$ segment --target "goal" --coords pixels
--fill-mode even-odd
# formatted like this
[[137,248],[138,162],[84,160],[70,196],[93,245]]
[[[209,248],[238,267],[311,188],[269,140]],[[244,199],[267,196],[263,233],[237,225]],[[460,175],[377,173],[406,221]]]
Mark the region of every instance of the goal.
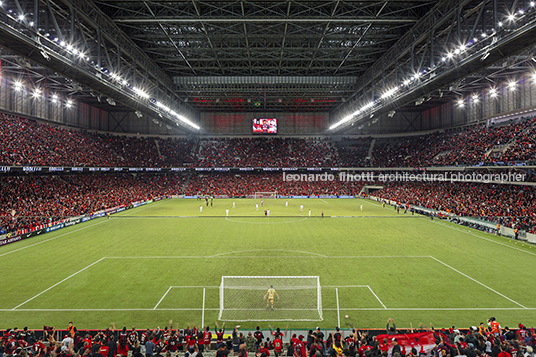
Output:
[[[226,321],[323,321],[322,312],[321,288],[318,276],[222,276],[219,292],[220,296],[219,320]],[[271,285],[279,297],[275,296],[272,310],[271,305],[265,297]]]
[[274,192],[255,192],[254,197],[256,199],[277,199],[277,191],[272,191]]

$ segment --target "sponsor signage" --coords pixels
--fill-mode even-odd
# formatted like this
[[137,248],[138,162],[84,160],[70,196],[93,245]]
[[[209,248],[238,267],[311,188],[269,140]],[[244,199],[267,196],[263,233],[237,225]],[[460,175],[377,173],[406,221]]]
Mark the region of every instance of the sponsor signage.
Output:
[[1,239],[0,240],[0,246],[1,246],[12,243],[18,241],[22,240],[23,239],[22,236],[14,236],[12,237],[8,237]]
[[57,224],[50,227],[47,227],[45,230],[46,233],[51,232],[65,227],[64,223],[59,223],[61,224]]

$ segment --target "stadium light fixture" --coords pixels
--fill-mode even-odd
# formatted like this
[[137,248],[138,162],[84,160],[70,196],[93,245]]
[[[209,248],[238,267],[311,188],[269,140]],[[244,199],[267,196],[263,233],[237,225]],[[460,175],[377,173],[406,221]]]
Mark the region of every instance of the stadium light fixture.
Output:
[[510,22],[511,20],[511,22],[515,20],[515,15],[513,14],[511,14],[507,17]]
[[398,87],[394,87],[382,94],[381,99],[385,99],[392,96],[393,95],[398,91]]
[[52,103],[57,103],[59,99],[58,95],[54,94],[53,96],[52,94],[52,100],[51,98]]
[[38,98],[41,96],[41,90],[39,88],[35,88],[32,94],[33,98],[37,99]]
[[530,3],[530,7],[534,7],[536,4],[534,1],[531,1]]
[[476,104],[477,103],[479,102],[479,98],[478,94],[473,94],[472,98],[472,102]]
[[516,88],[516,82],[514,81],[512,81],[508,83],[508,86],[511,91],[515,90]]
[[18,81],[15,81],[14,84],[14,88],[17,92],[18,91],[22,90],[23,86],[22,82]]
[[70,100],[67,100],[66,104],[66,108],[71,108],[73,104],[73,101],[69,99]]
[[457,104],[459,108],[463,108],[464,107],[464,103],[463,99],[459,99],[457,102]]
[[24,14],[20,14],[18,17],[19,22],[20,21],[24,21],[25,19],[25,15]]
[[495,88],[491,88],[493,89],[490,89],[489,93],[491,98],[496,98],[498,95],[497,90]]

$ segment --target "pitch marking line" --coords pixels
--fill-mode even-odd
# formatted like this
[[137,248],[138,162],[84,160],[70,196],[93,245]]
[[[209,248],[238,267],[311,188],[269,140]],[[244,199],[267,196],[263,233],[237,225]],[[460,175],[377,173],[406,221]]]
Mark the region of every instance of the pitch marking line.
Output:
[[[326,286],[321,286],[321,288],[368,288],[370,291],[383,307],[383,309],[388,309],[374,292],[369,285],[336,285],[338,286],[330,285],[324,285]],[[345,308],[340,310],[351,310],[353,309],[348,309]],[[338,293],[337,295],[337,305],[338,303]],[[328,309],[323,309],[326,310],[330,310]]]
[[[290,258],[299,258],[310,259],[312,254],[320,258],[333,259],[358,259],[395,258],[430,258],[430,256],[326,256],[318,253],[284,250],[259,249],[261,250],[240,251],[223,253],[210,256],[109,256],[104,258],[109,259],[207,259],[212,258],[217,259],[221,258],[230,259],[236,258],[237,259],[242,259],[246,258],[255,259]],[[233,254],[243,252],[253,252],[255,251],[263,252],[266,251],[275,251],[292,252],[310,254],[306,256],[224,256],[224,254]],[[332,286],[336,288],[341,286]]]
[[[275,221],[269,222],[271,221],[265,222],[258,222],[242,221],[238,221],[230,219],[228,218],[230,217],[225,217],[225,221],[226,220],[233,223],[250,224],[283,224],[296,223],[304,221],[308,219],[308,217],[304,217],[300,219],[298,215],[295,220],[280,222]],[[271,218],[290,218],[292,217],[274,216]],[[240,216],[238,216],[234,218],[240,218]],[[257,217],[260,218],[264,216],[262,216]]]
[[384,309],[388,309],[387,308],[374,292],[370,287],[370,286],[367,285],[367,287],[370,291],[373,294],[383,307]]
[[135,208],[130,212],[128,212],[118,216],[119,217],[128,216],[134,213],[141,211],[150,207],[154,207],[163,203],[167,201],[166,200],[162,200],[162,201],[155,203],[153,201],[153,204],[147,204],[143,207],[135,207],[140,209],[135,209]]
[[[386,308],[388,309],[380,308],[342,308],[342,310],[353,311],[514,311],[521,310],[519,311],[536,310],[536,308],[526,308],[514,307],[512,308]],[[122,309],[18,309],[14,311],[27,312],[108,312],[131,311],[141,311],[154,312],[154,308],[124,308]],[[156,311],[202,311],[202,308],[160,308]],[[219,308],[205,308],[205,311],[219,311]],[[336,308],[323,308],[322,311],[336,311]],[[0,309],[0,312],[12,312],[12,309]],[[260,309],[259,311],[264,311],[264,309]]]
[[502,294],[488,286],[471,277],[467,275],[447,264],[432,256],[430,256],[430,258],[458,273],[467,278],[486,288],[504,298],[520,306],[525,309],[528,309],[525,306]]
[[89,268],[106,258],[104,257],[100,259],[91,264],[72,274],[66,278],[46,289],[31,298],[20,304],[11,309],[11,310],[15,310],[21,306],[34,299],[46,292],[57,286],[67,280],[85,270]]
[[451,225],[438,222],[434,221],[431,221],[434,223],[466,234],[497,244],[513,249],[532,255],[536,256],[536,253],[532,253],[532,252],[503,243],[478,235],[472,232],[472,228],[468,231],[463,230]]
[[318,256],[324,258],[328,258],[328,256],[317,253],[302,251],[289,250],[273,249],[259,249],[255,250],[249,250],[235,251],[216,254],[208,257],[209,258],[213,258],[225,255],[235,254],[239,253],[256,252],[263,252],[267,251],[274,252],[288,252],[306,254]]
[[49,239],[26,246],[1,254],[0,253],[0,257],[19,251],[38,245],[44,243],[48,242],[67,235],[98,225],[103,223],[107,220],[103,220],[94,224],[85,226],[81,228],[65,233]]
[[[209,288],[217,289],[220,287],[218,286],[170,286],[163,296],[162,297],[158,302],[153,309],[154,310],[156,310],[159,305],[163,300],[172,288],[202,288],[204,291],[204,289]],[[166,310],[164,309],[157,309],[160,310]],[[203,309],[206,310],[212,310],[210,309]],[[220,309],[216,309],[214,310],[218,310]]]
[[165,297],[168,293],[173,287],[171,285],[168,289],[158,302],[153,309],[154,310],[155,310]]

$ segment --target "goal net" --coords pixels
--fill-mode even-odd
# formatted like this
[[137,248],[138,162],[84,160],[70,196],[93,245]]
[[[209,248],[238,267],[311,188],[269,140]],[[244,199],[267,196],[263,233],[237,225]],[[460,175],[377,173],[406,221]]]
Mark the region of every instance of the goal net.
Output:
[[276,199],[277,197],[277,191],[272,191],[274,192],[255,192],[254,197],[256,199]]
[[[223,276],[219,290],[220,298],[219,320],[226,321],[322,321],[321,287],[318,276]],[[275,292],[273,302],[273,307],[267,292],[272,285]]]

